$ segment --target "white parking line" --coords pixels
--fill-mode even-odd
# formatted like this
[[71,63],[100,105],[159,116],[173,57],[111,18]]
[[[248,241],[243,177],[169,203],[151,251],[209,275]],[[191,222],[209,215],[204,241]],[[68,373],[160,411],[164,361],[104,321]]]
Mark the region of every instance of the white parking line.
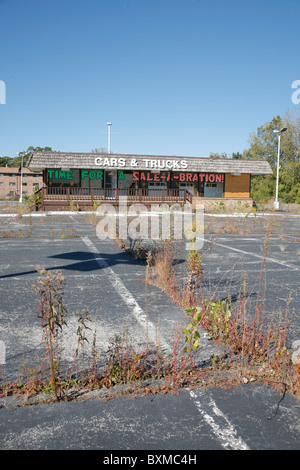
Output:
[[200,402],[198,395],[200,393],[198,389],[197,393],[191,389],[189,393],[199,412],[203,418],[206,423],[210,426],[213,432],[216,437],[220,442],[221,446],[225,449],[230,450],[250,450],[246,443],[242,439],[241,437],[237,436],[237,432],[226,416],[217,406],[213,399],[210,396],[208,400],[205,395],[205,408],[208,408],[208,412],[203,409],[204,408]]
[[[211,243],[226,249],[240,253],[249,256],[255,257],[261,260],[263,260],[263,256],[253,253],[242,250],[216,242],[211,242]],[[300,269],[298,266],[291,265],[283,261],[268,257],[264,259],[269,262],[275,263],[289,268],[296,271],[299,271]]]
[[[145,330],[148,336],[148,339],[155,344],[157,343],[157,330],[154,324],[148,319],[146,314],[143,310],[139,305],[133,296],[125,286],[120,278],[109,266],[106,262],[101,256],[94,243],[87,237],[81,237],[82,240],[89,249],[94,256],[96,261],[101,268],[105,268],[107,270],[105,272],[107,277],[110,281],[117,293],[131,311],[138,322]],[[166,350],[170,350],[170,346],[164,342],[160,345]]]

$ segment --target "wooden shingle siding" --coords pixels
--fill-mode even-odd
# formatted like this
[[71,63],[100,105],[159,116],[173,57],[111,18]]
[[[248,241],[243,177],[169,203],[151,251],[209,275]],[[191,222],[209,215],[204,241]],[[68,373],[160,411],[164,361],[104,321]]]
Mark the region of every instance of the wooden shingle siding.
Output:
[[[40,171],[47,168],[52,169],[64,168],[77,169],[117,169],[139,171],[148,171],[152,169],[146,165],[145,160],[156,160],[172,162],[177,162],[184,161],[188,164],[186,168],[176,169],[172,171],[189,172],[218,173],[232,174],[230,173],[242,174],[261,175],[272,174],[271,168],[268,162],[263,160],[225,159],[220,159],[193,157],[155,156],[143,155],[117,154],[74,153],[58,152],[33,152],[28,160],[27,167],[34,171]],[[106,158],[125,159],[126,165],[121,167],[105,165],[101,166],[94,164],[97,157],[104,159]],[[136,160],[137,166],[133,167],[130,163],[132,160]]]

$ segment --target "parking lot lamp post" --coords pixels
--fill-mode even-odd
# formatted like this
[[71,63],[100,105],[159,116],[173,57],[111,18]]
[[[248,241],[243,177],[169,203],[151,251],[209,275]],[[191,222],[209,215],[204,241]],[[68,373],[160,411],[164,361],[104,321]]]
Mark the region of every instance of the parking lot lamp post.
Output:
[[23,177],[23,160],[24,152],[21,152],[17,155],[21,156],[21,174],[20,191],[20,195],[19,202],[22,203],[23,201],[22,193]]
[[108,130],[108,154],[112,153],[111,152],[110,147],[110,129],[112,124],[111,122],[107,122]]
[[287,128],[285,127],[280,130],[274,130],[273,132],[278,134],[278,147],[277,166],[276,187],[276,193],[275,197],[274,208],[275,210],[279,210],[278,191],[279,178],[280,160],[280,148],[281,138],[281,134],[287,130]]

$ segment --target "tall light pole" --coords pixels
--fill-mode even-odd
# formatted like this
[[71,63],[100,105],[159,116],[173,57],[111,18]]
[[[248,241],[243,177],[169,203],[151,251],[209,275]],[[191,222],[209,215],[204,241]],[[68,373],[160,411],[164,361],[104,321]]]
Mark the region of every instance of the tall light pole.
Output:
[[280,148],[281,138],[281,134],[287,130],[287,128],[285,127],[280,130],[274,130],[273,132],[278,134],[278,149],[277,164],[277,168],[276,187],[276,193],[275,197],[274,208],[275,210],[279,210],[278,191],[279,178],[280,160]]
[[110,150],[110,128],[112,124],[111,122],[107,122],[108,130],[108,153],[109,155],[111,151]]
[[21,156],[21,174],[20,191],[20,195],[19,202],[22,203],[23,201],[22,193],[23,177],[23,160],[24,152],[21,152],[17,155]]

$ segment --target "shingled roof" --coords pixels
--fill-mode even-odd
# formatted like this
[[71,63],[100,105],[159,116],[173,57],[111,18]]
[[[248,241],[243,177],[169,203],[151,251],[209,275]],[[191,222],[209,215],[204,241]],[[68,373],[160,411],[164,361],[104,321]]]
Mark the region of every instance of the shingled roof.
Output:
[[[119,169],[126,170],[134,170],[149,171],[149,166],[147,166],[146,161],[153,160],[179,162],[183,160],[187,162],[186,168],[182,168],[176,171],[190,171],[208,173],[236,173],[256,175],[263,175],[272,174],[273,172],[269,164],[266,160],[256,160],[238,159],[191,157],[164,156],[121,154],[76,153],[62,152],[33,152],[29,158],[26,167],[33,171],[40,171],[44,169],[68,168],[73,169],[96,169],[103,168],[95,163],[95,158],[110,159],[112,158],[125,160],[125,165]],[[116,165],[109,165],[102,166],[106,169],[116,169]],[[131,165],[131,160],[135,160],[136,164],[134,168]]]

